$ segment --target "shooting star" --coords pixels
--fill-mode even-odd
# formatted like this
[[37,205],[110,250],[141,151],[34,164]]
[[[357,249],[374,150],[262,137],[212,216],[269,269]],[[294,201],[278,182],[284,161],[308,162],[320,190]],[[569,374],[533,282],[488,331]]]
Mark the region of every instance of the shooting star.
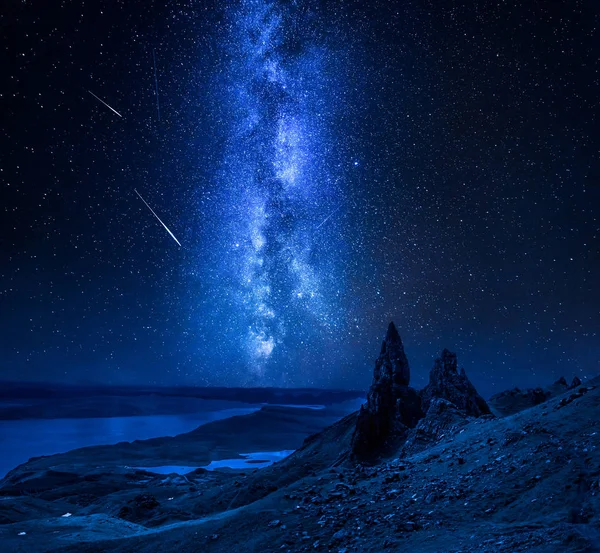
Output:
[[181,248],[181,244],[174,235],[169,229],[162,221],[154,211],[149,205],[143,198],[135,188],[134,190],[135,192],[148,208],[161,224],[167,231],[170,235],[177,243]]
[[344,206],[344,202],[341,204],[323,220],[315,229],[316,230],[320,228],[323,225],[336,213]]
[[157,107],[158,117],[158,121],[160,121],[160,114],[159,99],[158,92],[157,73],[156,66],[155,49],[153,49],[153,61],[154,69],[155,87],[155,91]]
[[120,117],[122,118],[122,115],[96,95],[94,93],[89,90],[88,91],[89,93],[106,106],[116,114]]

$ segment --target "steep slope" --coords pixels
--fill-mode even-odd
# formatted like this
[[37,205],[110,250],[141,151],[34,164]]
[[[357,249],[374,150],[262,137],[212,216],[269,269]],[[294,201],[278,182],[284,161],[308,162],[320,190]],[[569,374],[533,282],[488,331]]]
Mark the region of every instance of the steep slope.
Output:
[[[371,404],[309,437],[295,453],[273,466],[259,470],[212,472],[197,470],[184,477],[87,465],[74,473],[51,470],[42,473],[48,486],[35,490],[41,469],[35,460],[14,472],[0,485],[0,541],[5,551],[50,552],[124,552],[162,553],[166,551],[228,553],[234,550],[247,553],[330,551],[341,553],[396,551],[434,553],[600,553],[600,377],[528,409],[500,419],[490,415],[464,373],[458,373],[455,356],[446,350],[434,367],[429,387],[426,411],[412,429],[405,425],[404,439],[388,444],[388,450],[363,465],[352,453],[356,432],[364,432],[360,417],[381,415],[404,421],[401,405],[379,411],[378,393],[389,394],[401,401],[408,385],[407,366],[399,356],[384,357],[391,349],[386,344],[377,363]],[[252,428],[252,414],[237,426],[243,433]],[[387,332],[396,345],[400,336]],[[43,462],[53,467],[51,457]]]
[[[248,476],[239,489],[250,490],[261,482],[272,482],[272,489],[251,503],[209,516],[153,528],[122,523],[100,515],[42,519],[0,526],[0,539],[9,551],[99,552],[104,551],[159,553],[176,549],[180,553],[207,551],[215,553],[321,551],[350,552],[411,551],[423,553],[579,553],[600,551],[600,425],[600,378],[546,403],[502,419],[484,418],[470,419],[456,434],[443,437],[424,451],[369,467],[350,463],[334,466],[339,459],[336,447],[321,457],[319,445],[328,442],[348,445],[352,423],[351,417],[310,439],[297,455]],[[224,494],[237,488],[232,480],[218,482]]]

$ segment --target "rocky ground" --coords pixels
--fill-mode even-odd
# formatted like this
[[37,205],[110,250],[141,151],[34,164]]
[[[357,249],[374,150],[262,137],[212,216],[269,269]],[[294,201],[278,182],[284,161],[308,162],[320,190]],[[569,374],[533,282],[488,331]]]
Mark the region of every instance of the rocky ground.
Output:
[[[3,552],[212,552],[355,552],[410,551],[422,553],[567,553],[600,553],[600,378],[592,380],[534,406],[500,418],[486,413],[481,401],[478,416],[469,416],[443,395],[463,390],[472,393],[450,357],[448,366],[443,361],[436,365],[441,376],[427,389],[429,408],[412,428],[388,426],[404,434],[404,441],[388,440],[378,456],[365,460],[354,451],[359,413],[351,414],[305,440],[303,446],[285,460],[260,470],[210,472],[201,469],[184,476],[160,476],[149,472],[110,467],[80,457],[70,468],[64,458],[32,461],[16,469],[0,485],[0,541]],[[382,363],[373,384],[383,394],[385,374]],[[371,416],[379,416],[377,395],[371,394]]]

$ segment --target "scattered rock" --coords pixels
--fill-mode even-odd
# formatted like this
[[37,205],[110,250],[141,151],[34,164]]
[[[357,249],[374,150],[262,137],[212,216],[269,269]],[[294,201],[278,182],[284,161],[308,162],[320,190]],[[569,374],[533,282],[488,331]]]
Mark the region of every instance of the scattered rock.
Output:
[[340,541],[346,539],[351,536],[347,530],[342,529],[334,533],[332,537],[332,541],[337,542],[335,541]]
[[410,521],[406,521],[406,522],[399,523],[396,527],[396,531],[399,532],[411,532],[421,529],[420,525],[415,522]]
[[[580,398],[588,392],[590,388],[584,386],[580,386],[576,392],[571,394],[567,397],[563,397],[555,407],[555,409],[559,409],[567,405]],[[590,389],[594,389],[593,387]]]

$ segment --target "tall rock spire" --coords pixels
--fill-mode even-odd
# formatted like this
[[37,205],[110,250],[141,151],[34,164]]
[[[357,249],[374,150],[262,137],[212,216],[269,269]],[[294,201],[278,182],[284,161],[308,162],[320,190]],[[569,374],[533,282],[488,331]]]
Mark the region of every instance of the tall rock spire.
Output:
[[406,442],[409,436],[412,440],[409,449],[417,447],[424,436],[429,440],[435,440],[450,428],[454,427],[468,417],[475,417],[490,414],[490,409],[466,376],[464,369],[458,370],[457,355],[445,348],[431,370],[429,384],[419,392],[409,386],[410,378],[410,369],[401,339],[395,324],[390,322],[379,356],[376,360],[373,381],[367,396],[367,403],[361,407],[352,439],[352,453],[358,458],[364,459],[390,453]]
[[398,341],[401,345],[401,339],[399,334],[393,321],[391,321],[388,326],[388,329],[386,334],[385,341],[389,343],[398,343]]
[[410,381],[410,370],[408,362],[400,336],[394,323],[390,322],[385,338],[383,342],[379,358],[377,359],[374,374],[374,382],[383,376],[389,377],[394,385],[408,386]]
[[392,368],[393,381],[395,385],[403,385],[408,386],[410,381],[410,370],[408,362],[400,336],[393,322],[390,322],[386,336],[386,344],[387,352]]
[[406,429],[414,427],[422,416],[419,394],[408,386],[410,379],[409,365],[400,336],[395,325],[392,321],[388,327],[379,357],[376,359],[373,381],[367,397],[367,405],[362,407],[352,443],[353,452],[360,456],[368,456],[378,453],[387,442],[405,433]]

